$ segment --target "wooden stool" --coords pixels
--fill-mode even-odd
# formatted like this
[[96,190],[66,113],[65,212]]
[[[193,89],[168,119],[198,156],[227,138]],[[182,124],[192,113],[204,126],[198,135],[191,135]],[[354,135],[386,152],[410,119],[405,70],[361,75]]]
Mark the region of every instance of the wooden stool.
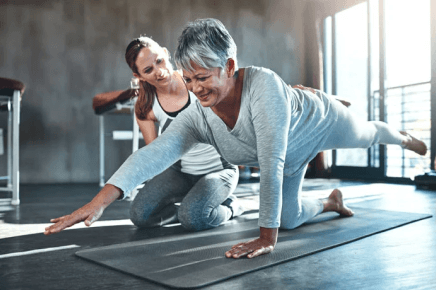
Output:
[[7,174],[9,175],[0,178],[7,180],[7,187],[0,187],[0,191],[12,191],[11,205],[19,205],[20,201],[19,196],[19,135],[20,113],[20,104],[22,95],[25,89],[25,85],[20,81],[4,78],[0,78],[0,111],[8,111],[7,148]]

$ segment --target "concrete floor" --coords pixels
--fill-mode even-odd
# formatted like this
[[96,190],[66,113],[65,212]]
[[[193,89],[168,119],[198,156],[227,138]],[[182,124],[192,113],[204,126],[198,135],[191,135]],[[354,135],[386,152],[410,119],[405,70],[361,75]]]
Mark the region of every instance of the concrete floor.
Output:
[[[56,235],[46,237],[42,233],[50,218],[67,214],[89,201],[100,190],[97,185],[77,184],[73,185],[25,185],[21,187],[21,205],[15,208],[0,200],[0,289],[168,289],[162,286],[85,261],[73,255],[78,250],[134,241],[185,235],[190,234],[179,225],[145,230],[137,230],[128,219],[129,201],[116,202],[107,209],[100,220],[90,228],[79,225]],[[368,237],[345,245],[234,278],[201,289],[436,289],[436,219],[433,217]],[[387,210],[436,214],[436,191],[418,190],[412,185],[378,184],[366,184],[359,182],[342,182],[338,180],[307,179],[303,188],[305,196],[326,197],[331,189],[337,187],[342,188],[348,205]],[[256,214],[258,183],[238,185],[237,195],[244,199],[251,216]],[[231,223],[243,223],[246,219],[242,215]]]

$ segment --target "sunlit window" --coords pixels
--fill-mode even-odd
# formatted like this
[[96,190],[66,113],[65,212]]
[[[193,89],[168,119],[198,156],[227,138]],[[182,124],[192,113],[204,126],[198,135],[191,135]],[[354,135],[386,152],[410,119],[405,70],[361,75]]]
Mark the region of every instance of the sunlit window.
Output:
[[[349,99],[352,104],[348,109],[364,120],[368,120],[368,95],[367,91],[368,75],[368,42],[367,3],[361,3],[349,9],[340,12],[335,15],[336,27],[336,35],[335,39],[336,53],[336,91],[337,95]],[[336,166],[360,166],[364,167],[368,166],[368,154],[367,149],[343,149],[337,150],[336,161]]]
[[[385,0],[386,48],[386,83],[385,112],[386,122],[400,130],[405,130],[430,145],[430,80],[431,76],[430,27],[430,0]],[[420,157],[414,153],[394,146],[387,146],[387,170],[386,175],[392,177],[413,177],[430,168],[430,158]]]
[[[368,0],[328,17],[324,21],[324,88],[350,100],[353,105],[348,109],[364,120],[378,120],[383,119],[398,130],[405,130],[430,145],[430,79],[431,75],[430,28],[430,0],[385,0],[384,11],[379,11],[379,0]],[[386,176],[411,178],[430,169],[430,156],[421,157],[414,153],[404,150],[397,146],[387,146],[386,155]],[[381,156],[378,146],[373,146],[370,150],[362,149],[337,150],[333,162],[337,167],[345,166],[349,167],[380,168]],[[385,25],[385,58],[380,62],[380,33],[379,19],[380,13],[384,13]],[[385,63],[384,100],[380,102],[380,63]],[[384,116],[379,115],[383,108]]]

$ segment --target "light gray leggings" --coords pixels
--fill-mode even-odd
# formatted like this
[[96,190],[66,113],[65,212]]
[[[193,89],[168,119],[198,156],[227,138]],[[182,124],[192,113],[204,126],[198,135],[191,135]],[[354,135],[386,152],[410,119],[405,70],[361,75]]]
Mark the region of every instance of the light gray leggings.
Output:
[[[367,148],[375,144],[392,144],[401,145],[402,141],[406,140],[406,137],[383,122],[362,120],[353,115],[346,107],[336,100],[332,100],[332,109],[338,111],[338,119],[333,128],[324,145],[320,151],[344,148]],[[301,197],[301,192],[302,184],[307,166],[302,170],[293,176],[284,176],[283,181],[283,201],[280,228],[287,229],[292,229],[299,226],[310,219],[321,213],[323,209],[322,201],[318,200]]]
[[[132,222],[139,227],[155,227],[164,225],[178,220],[184,227],[190,230],[202,230],[216,227],[231,218],[232,213],[229,207],[221,205],[227,198],[235,198],[232,194],[237,186],[238,178],[238,170],[236,166],[203,175],[194,175],[183,173],[176,166],[172,166],[160,174],[146,182],[144,186],[138,193],[131,205],[130,214]],[[173,204],[181,201],[180,208]]]

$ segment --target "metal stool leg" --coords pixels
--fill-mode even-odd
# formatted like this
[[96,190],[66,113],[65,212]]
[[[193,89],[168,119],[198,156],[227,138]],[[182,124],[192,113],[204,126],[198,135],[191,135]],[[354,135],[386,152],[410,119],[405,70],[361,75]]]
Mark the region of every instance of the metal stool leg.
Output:
[[10,190],[12,187],[12,110],[11,105],[9,100],[8,103],[8,118],[7,139],[7,186]]
[[99,149],[100,157],[100,179],[99,183],[100,187],[103,187],[105,183],[105,171],[104,152],[105,149],[104,146],[105,139],[104,141],[105,136],[104,129],[104,119],[103,115],[100,115],[99,118],[99,135],[100,151]]
[[20,205],[19,192],[19,135],[20,113],[20,91],[16,90],[13,95],[13,137],[13,146],[12,169],[12,198],[11,205]]

